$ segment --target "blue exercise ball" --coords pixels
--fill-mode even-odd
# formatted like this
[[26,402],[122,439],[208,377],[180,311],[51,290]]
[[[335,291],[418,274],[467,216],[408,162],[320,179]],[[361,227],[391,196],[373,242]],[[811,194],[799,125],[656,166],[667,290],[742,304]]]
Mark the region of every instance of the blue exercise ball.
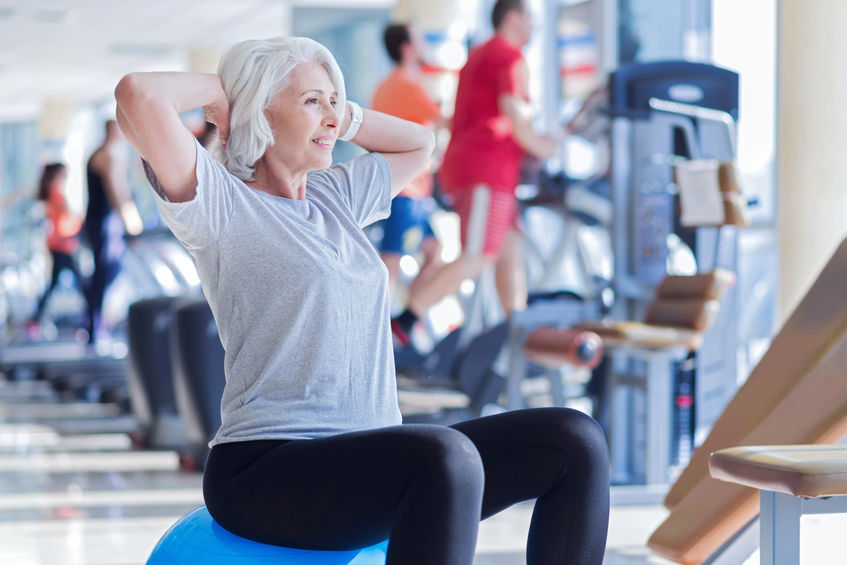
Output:
[[229,532],[214,521],[204,505],[179,519],[161,538],[147,561],[147,565],[177,565],[192,564],[215,565],[259,565],[274,564],[297,565],[385,565],[387,541],[364,549],[344,551],[324,551],[299,549],[270,545],[245,539]]

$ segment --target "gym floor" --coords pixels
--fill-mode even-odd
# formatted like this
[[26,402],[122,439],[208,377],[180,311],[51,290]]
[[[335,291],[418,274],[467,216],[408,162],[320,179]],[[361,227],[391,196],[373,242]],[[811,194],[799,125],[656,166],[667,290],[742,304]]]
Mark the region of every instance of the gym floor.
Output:
[[[0,563],[14,565],[116,565],[143,564],[159,537],[180,516],[202,503],[200,473],[180,471],[176,453],[167,451],[134,451],[120,421],[105,404],[55,402],[47,385],[40,381],[6,382],[0,374]],[[652,503],[632,504],[632,497],[616,486],[612,492],[613,506],[605,565],[651,565],[671,563],[649,554],[644,541],[666,515],[659,503],[661,492],[651,494]],[[475,565],[517,565],[525,563],[523,548],[532,508],[531,503],[515,506],[481,524]],[[814,517],[817,521],[804,531],[804,547],[818,546],[832,526],[820,527],[821,517]],[[813,559],[807,563],[824,563],[832,561]],[[746,563],[757,563],[757,555]],[[805,543],[813,535],[815,543]]]

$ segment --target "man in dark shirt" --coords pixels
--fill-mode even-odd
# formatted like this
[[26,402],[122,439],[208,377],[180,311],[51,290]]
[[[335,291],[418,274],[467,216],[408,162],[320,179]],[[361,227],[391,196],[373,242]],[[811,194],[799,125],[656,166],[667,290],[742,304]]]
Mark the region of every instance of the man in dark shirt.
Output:
[[94,269],[88,287],[89,301],[89,344],[105,336],[105,329],[102,319],[102,308],[106,291],[120,270],[120,261],[124,248],[123,233],[135,235],[142,231],[142,222],[127,185],[126,148],[125,140],[115,120],[108,120],[105,125],[105,138],[102,144],[94,151],[87,164],[88,204],[83,230],[93,255]]

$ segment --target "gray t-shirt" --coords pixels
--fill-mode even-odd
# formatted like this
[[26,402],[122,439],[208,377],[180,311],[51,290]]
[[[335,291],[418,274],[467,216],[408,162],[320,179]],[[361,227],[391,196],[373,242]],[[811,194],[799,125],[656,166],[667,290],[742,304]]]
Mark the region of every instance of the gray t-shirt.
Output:
[[388,215],[390,208],[390,170],[383,156],[374,152],[308,175],[305,200],[291,200],[250,188],[223,167],[197,143],[197,195],[187,203],[169,203],[148,166],[148,176],[158,195],[157,204],[168,226],[193,257],[225,351],[226,384],[221,405],[222,426],[210,444],[257,439],[299,439],[325,437],[339,433],[399,424],[401,420],[397,399],[390,325],[386,269],[361,228]]

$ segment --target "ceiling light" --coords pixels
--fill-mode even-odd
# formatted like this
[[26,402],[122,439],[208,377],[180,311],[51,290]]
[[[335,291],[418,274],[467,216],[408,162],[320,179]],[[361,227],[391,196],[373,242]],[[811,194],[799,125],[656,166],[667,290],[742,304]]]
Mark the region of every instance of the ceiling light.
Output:
[[74,10],[66,8],[48,8],[34,11],[32,16],[33,20],[41,23],[60,24],[72,23],[75,19],[75,14]]

